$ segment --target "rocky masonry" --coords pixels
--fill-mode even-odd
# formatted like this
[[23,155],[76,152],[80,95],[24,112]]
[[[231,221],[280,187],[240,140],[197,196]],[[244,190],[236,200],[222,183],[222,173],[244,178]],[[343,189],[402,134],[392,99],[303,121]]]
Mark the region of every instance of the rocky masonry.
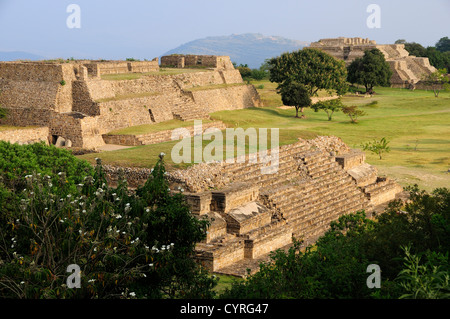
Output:
[[[365,162],[365,155],[362,151],[349,149],[338,137],[319,137],[313,140],[300,140],[295,144],[279,147],[279,168],[271,174],[262,174],[261,169],[271,164],[259,163],[231,163],[221,162],[198,164],[187,169],[169,172],[168,177],[173,192],[183,192],[193,214],[199,218],[207,218],[211,223],[206,240],[196,246],[196,260],[212,272],[243,276],[247,274],[247,268],[253,271],[257,270],[261,261],[267,260],[269,252],[291,246],[293,237],[303,240],[305,245],[312,243],[327,230],[330,222],[336,220],[343,215],[364,209],[369,217],[379,206],[396,198],[403,190],[396,182],[386,177],[379,177],[377,169]],[[150,173],[149,169],[129,169],[123,172],[125,177],[137,184],[144,182]],[[110,179],[117,179],[118,170],[108,166],[107,171]]]
[[[160,74],[158,60],[129,62],[125,61],[86,61],[48,62],[0,62],[0,105],[8,111],[8,117],[0,120],[0,124],[12,126],[36,126],[49,128],[49,142],[57,141],[60,136],[69,142],[75,148],[94,149],[105,144],[102,136],[112,131],[132,126],[158,123],[173,119],[185,120],[208,118],[208,114],[215,111],[260,106],[259,95],[254,87],[244,83],[238,70],[234,69],[229,57],[196,56],[196,63],[201,60],[206,64],[194,72],[178,72],[174,74]],[[134,78],[120,80],[104,77],[116,74],[139,74]]]
[[358,38],[349,38],[339,37],[341,38],[322,39],[317,42],[312,43],[310,47],[320,49],[337,58],[345,61],[348,65],[357,58],[362,57],[365,51],[376,48],[383,53],[393,72],[391,83],[393,87],[406,88],[413,86],[423,86],[421,82],[424,76],[436,71],[434,67],[430,65],[428,58],[410,56],[408,51],[406,51],[403,44],[397,44],[379,45],[373,40]]

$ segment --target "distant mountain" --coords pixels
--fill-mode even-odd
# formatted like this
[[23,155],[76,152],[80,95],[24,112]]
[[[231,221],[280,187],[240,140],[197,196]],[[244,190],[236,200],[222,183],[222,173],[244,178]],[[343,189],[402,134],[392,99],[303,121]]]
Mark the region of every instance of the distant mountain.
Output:
[[6,61],[25,60],[41,60],[45,59],[44,57],[30,53],[26,52],[19,51],[7,52],[0,51],[0,61]]
[[259,34],[249,33],[249,34],[209,37],[192,41],[182,45],[164,54],[164,55],[177,54],[221,55],[230,56],[232,62],[239,64],[247,64],[251,68],[259,68],[266,59],[277,56],[285,52],[297,50],[309,45],[309,42],[288,39],[277,36],[266,36]]

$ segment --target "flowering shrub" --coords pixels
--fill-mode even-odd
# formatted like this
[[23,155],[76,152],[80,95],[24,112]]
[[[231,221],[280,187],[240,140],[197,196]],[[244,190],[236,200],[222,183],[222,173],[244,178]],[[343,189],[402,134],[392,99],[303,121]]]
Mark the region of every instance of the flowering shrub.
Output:
[[[196,243],[204,238],[208,224],[193,217],[180,194],[170,194],[164,175],[164,163],[161,157],[146,184],[135,193],[128,189],[126,181],[122,179],[116,188],[109,187],[102,169],[101,162],[76,184],[70,182],[79,178],[62,171],[53,176],[40,173],[31,173],[18,180],[15,185],[24,185],[22,189],[17,189],[8,209],[1,211],[0,238],[0,298],[144,298],[211,297],[215,280],[209,276],[190,258]],[[79,265],[81,272],[80,288],[70,288],[68,265]],[[11,184],[7,187],[4,183],[2,188],[12,191]]]

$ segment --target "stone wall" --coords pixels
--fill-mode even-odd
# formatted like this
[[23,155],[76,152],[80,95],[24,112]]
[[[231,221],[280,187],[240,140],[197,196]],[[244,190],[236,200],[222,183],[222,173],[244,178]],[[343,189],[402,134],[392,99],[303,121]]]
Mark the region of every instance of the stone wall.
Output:
[[154,60],[150,61],[90,61],[86,63],[82,63],[83,66],[87,68],[88,75],[94,78],[98,78],[102,75],[115,74],[138,73],[154,72],[159,71],[159,65],[158,60],[156,57]]
[[199,67],[219,69],[235,69],[229,57],[227,56],[198,55],[175,55],[165,56],[161,57],[161,67],[186,68]]
[[[165,130],[146,134],[136,135],[121,135],[107,134],[103,135],[103,139],[106,144],[112,144],[130,146],[135,146],[156,144],[165,142],[172,141],[172,136],[173,130]],[[225,124],[219,121],[215,121],[210,123],[202,123],[202,135],[208,128],[217,128],[218,130],[222,130],[226,129]],[[194,126],[189,126],[184,128],[190,132],[191,136],[194,136]]]
[[251,106],[261,106],[259,95],[253,85],[243,85],[241,86],[233,86],[224,88],[194,91],[192,93],[195,103],[204,109],[214,112],[224,110],[232,110],[245,108]]
[[40,127],[38,128],[26,128],[6,130],[0,130],[0,140],[5,141],[12,143],[25,144],[30,144],[38,142],[44,142],[49,145],[49,129],[46,127]]
[[[258,94],[254,86],[224,87],[194,94],[190,89],[205,86],[243,83],[239,71],[234,69],[228,57],[218,57],[206,56],[201,58],[202,63],[215,63],[216,69],[170,75],[147,75],[143,73],[159,68],[157,59],[150,61],[79,61],[63,63],[25,62],[0,62],[0,103],[9,113],[8,117],[0,120],[0,124],[15,126],[48,126],[51,137],[61,136],[71,140],[73,147],[85,147],[94,148],[104,145],[102,135],[118,129],[138,125],[158,123],[176,118],[184,121],[209,117],[208,113],[218,110],[242,108],[256,106],[260,103]],[[142,72],[140,79],[118,81],[101,79],[101,74],[127,73]],[[200,57],[188,56],[198,62]]]

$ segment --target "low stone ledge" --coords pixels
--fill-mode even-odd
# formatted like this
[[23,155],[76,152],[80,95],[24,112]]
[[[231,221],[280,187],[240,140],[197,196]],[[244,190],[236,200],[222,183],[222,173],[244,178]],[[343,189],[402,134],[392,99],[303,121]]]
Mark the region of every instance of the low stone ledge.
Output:
[[12,143],[12,144],[16,143],[21,144],[31,144],[39,142],[45,142],[48,146],[49,142],[49,127],[40,127],[38,128],[30,128],[16,129],[6,130],[0,131],[0,140],[6,141]]
[[[166,130],[162,131],[145,134],[135,135],[122,135],[106,134],[102,135],[103,138],[106,144],[112,144],[128,146],[134,146],[149,145],[172,141],[172,136],[173,130]],[[223,130],[226,129],[226,125],[220,121],[216,121],[209,123],[202,123],[202,134],[204,134],[206,130],[216,128],[219,130]],[[188,130],[191,136],[195,136],[194,126],[183,127]]]

